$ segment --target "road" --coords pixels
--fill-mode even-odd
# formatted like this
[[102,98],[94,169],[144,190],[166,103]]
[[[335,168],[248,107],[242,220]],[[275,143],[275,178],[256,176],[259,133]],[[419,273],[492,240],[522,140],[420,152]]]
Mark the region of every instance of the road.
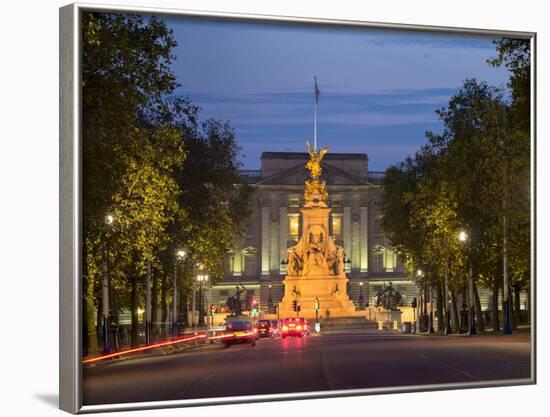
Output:
[[85,367],[83,373],[83,397],[85,405],[116,403],[301,392],[364,388],[373,388],[442,383],[472,382],[530,377],[530,347],[528,334],[516,334],[509,336],[449,337],[440,336],[388,335],[350,333],[346,334],[327,334],[316,337],[260,340],[255,347],[241,344],[226,349],[216,346],[166,356],[146,357]]

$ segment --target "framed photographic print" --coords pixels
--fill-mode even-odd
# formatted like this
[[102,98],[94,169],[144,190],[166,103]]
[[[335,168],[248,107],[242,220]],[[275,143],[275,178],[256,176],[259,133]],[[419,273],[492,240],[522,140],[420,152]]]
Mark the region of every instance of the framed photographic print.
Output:
[[157,9],[74,4],[60,8],[60,407],[72,413],[529,384],[535,383],[535,212],[534,171],[535,33]]

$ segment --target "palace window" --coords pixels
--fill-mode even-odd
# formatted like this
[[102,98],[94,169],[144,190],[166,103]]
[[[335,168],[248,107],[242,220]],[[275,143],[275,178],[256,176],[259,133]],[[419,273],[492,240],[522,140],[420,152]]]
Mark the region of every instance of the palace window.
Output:
[[232,252],[228,254],[225,260],[225,269],[226,273],[230,273],[233,271],[234,265],[234,253]]
[[291,238],[298,238],[299,234],[299,216],[297,215],[289,215],[288,222],[288,237]]
[[252,276],[256,275],[256,260],[257,256],[256,251],[254,248],[246,248],[243,252],[244,274],[246,276]]
[[376,238],[381,238],[382,236],[382,215],[379,215],[375,217],[374,233]]
[[378,245],[373,248],[372,259],[372,272],[381,272],[383,271],[384,263],[384,253],[385,251],[383,247]]
[[252,276],[255,274],[256,264],[256,255],[254,254],[248,254],[250,255],[245,255],[244,260],[245,260],[244,265],[244,275],[247,276]]
[[332,227],[333,237],[338,238],[342,236],[342,217],[340,216],[332,216]]

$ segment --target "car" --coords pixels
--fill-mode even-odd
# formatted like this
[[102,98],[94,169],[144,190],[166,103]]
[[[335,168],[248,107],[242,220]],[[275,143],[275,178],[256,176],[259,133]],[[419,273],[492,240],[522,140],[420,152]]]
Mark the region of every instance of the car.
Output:
[[278,320],[271,320],[271,324],[273,331],[274,338],[275,337],[280,336],[280,327],[281,329],[280,321]]
[[274,328],[273,324],[274,323],[270,320],[263,319],[258,321],[257,326],[258,334],[259,338],[272,338],[275,336],[276,326]]
[[251,322],[246,320],[233,320],[226,323],[226,331],[222,340],[226,348],[233,344],[240,343],[250,343],[251,347],[254,347],[256,344],[257,336],[257,332]]
[[298,319],[302,326],[303,332],[304,330],[304,335],[309,335],[310,333],[310,328],[309,324],[305,318],[298,318]]
[[287,337],[292,336],[302,337],[305,335],[309,334],[308,326],[307,321],[303,318],[288,318],[283,321],[281,331],[281,335],[283,339]]

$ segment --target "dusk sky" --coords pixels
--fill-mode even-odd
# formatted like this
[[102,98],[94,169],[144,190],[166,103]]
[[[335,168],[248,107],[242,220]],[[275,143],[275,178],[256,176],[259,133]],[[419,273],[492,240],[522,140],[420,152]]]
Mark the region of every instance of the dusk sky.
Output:
[[442,130],[434,110],[445,105],[466,78],[474,78],[504,87],[508,77],[506,70],[488,66],[486,59],[496,56],[493,38],[488,36],[456,35],[361,28],[324,27],[282,24],[250,23],[170,17],[165,20],[174,33],[178,46],[174,51],[177,58],[174,69],[182,86],[176,93],[185,95],[202,108],[201,120],[212,118],[230,121],[242,150],[243,169],[259,169],[262,151],[305,151],[305,140],[313,140],[313,77],[317,76],[320,92],[317,117],[318,146],[329,146],[329,151],[335,153],[349,152],[369,154],[369,170],[383,170],[415,152],[425,140],[424,132]]

